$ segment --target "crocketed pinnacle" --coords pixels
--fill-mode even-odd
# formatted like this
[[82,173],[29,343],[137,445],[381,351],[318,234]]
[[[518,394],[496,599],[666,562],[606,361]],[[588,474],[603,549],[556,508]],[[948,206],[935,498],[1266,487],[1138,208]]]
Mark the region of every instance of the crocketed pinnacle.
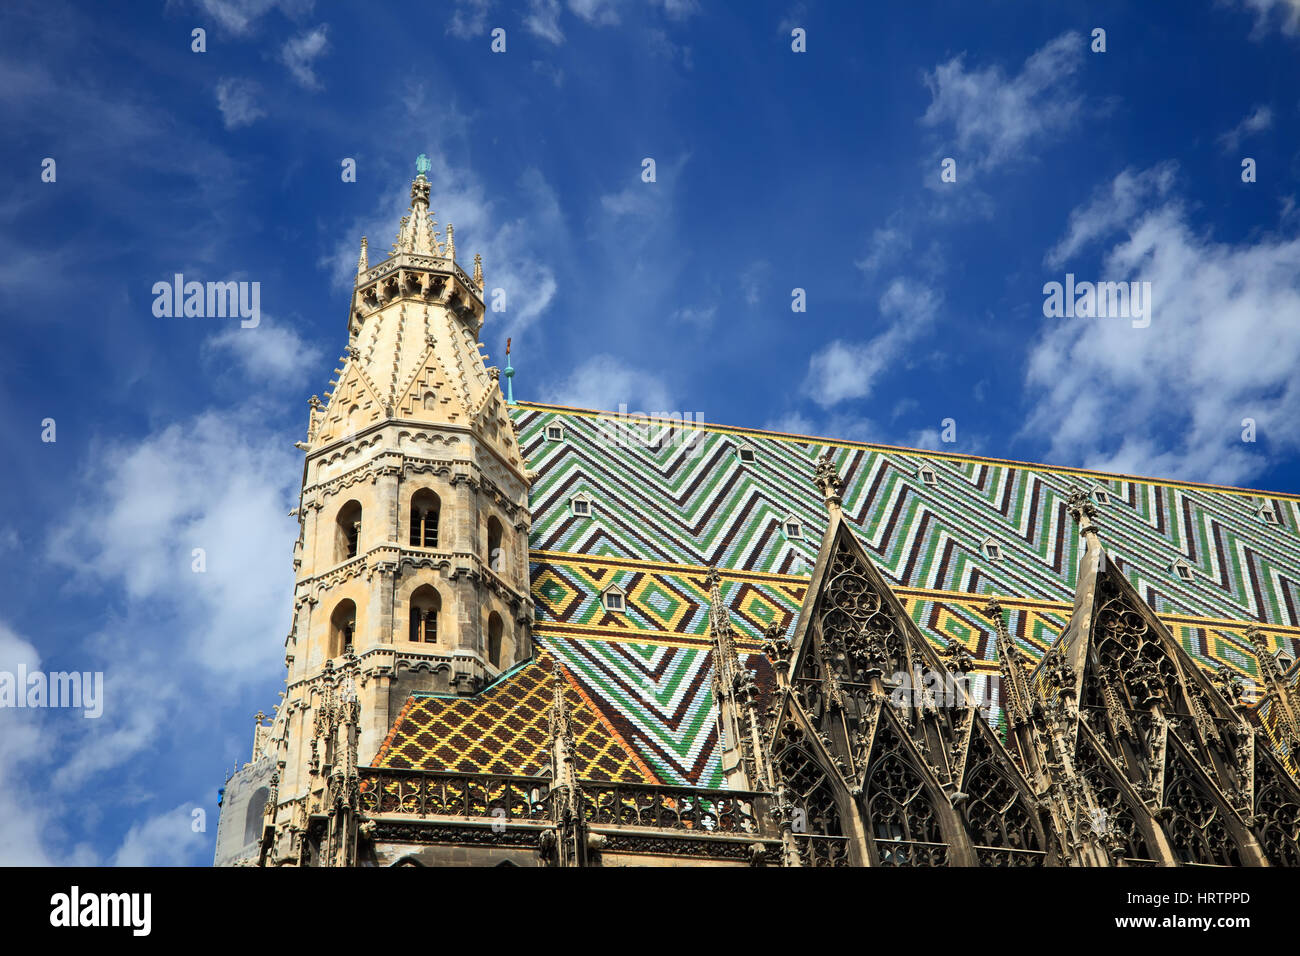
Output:
[[394,255],[403,253],[443,257],[443,248],[436,228],[437,222],[429,208],[430,185],[424,173],[430,168],[427,157],[421,154],[417,161],[417,175],[411,185],[411,203],[408,215],[402,218],[393,251]]

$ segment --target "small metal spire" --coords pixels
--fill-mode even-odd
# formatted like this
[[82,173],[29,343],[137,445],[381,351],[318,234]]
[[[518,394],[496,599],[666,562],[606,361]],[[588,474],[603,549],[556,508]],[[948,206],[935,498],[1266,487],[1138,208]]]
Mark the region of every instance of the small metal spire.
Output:
[[[513,397],[512,381],[514,372],[510,359],[511,347],[511,338],[507,337],[506,352],[507,363],[504,371],[507,381],[507,393],[506,397],[508,405],[514,405],[515,401]],[[476,263],[478,258],[476,255]]]

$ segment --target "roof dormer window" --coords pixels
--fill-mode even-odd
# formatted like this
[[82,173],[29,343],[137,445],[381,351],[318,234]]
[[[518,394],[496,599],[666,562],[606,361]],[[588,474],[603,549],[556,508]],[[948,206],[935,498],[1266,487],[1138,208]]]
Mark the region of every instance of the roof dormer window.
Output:
[[1171,565],[1172,569],[1179,579],[1185,582],[1190,582],[1194,580],[1194,572],[1190,565],[1184,560],[1179,558]]
[[745,463],[753,463],[756,459],[756,453],[754,447],[748,444],[743,444],[737,450],[737,454],[740,460]]
[[589,517],[593,514],[592,502],[590,498],[584,494],[580,494],[571,498],[571,510],[574,517]]
[[991,561],[1000,561],[1002,558],[1002,553],[1000,545],[996,540],[989,538],[984,541],[982,545],[982,549],[986,558]]
[[1094,499],[1098,505],[1107,506],[1110,502],[1110,494],[1108,490],[1097,486],[1092,493]]
[[793,516],[789,516],[785,520],[782,525],[786,538],[794,540],[802,540],[803,536],[802,529],[802,522],[797,518]]
[[625,592],[616,585],[612,585],[602,593],[602,606],[606,611],[624,613],[626,609]]
[[1266,499],[1260,499],[1253,509],[1256,515],[1260,517],[1263,522],[1271,526],[1276,526],[1280,523],[1276,511],[1273,506],[1272,502]]
[[557,424],[547,425],[545,431],[547,440],[552,441],[562,441],[564,437],[564,431],[562,426]]
[[937,474],[934,468],[928,464],[922,464],[918,471],[921,482],[928,487],[933,487],[937,485]]

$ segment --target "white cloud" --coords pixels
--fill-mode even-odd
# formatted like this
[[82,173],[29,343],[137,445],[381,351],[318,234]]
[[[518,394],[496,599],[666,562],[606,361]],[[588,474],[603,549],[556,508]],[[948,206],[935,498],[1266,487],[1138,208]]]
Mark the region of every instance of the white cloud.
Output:
[[939,295],[923,284],[899,278],[892,281],[879,300],[879,313],[887,323],[884,330],[870,340],[856,343],[836,339],[812,356],[802,390],[819,405],[826,409],[843,401],[869,396],[880,375],[900,359],[910,342],[932,325],[940,304]]
[[1225,150],[1230,152],[1236,149],[1244,138],[1258,132],[1271,128],[1273,120],[1272,110],[1267,106],[1258,106],[1233,128],[1220,136],[1219,141]]
[[230,33],[237,35],[251,34],[259,20],[273,9],[280,8],[285,15],[294,18],[311,9],[313,0],[198,0],[199,10],[215,19],[216,23]]
[[938,66],[924,77],[933,99],[921,121],[924,126],[950,128],[953,139],[944,143],[941,154],[957,159],[959,175],[963,180],[973,173],[1028,158],[1029,151],[1050,137],[1070,129],[1078,119],[1083,101],[1073,92],[1073,78],[1083,62],[1086,43],[1079,33],[1069,32],[1059,36],[1031,55],[1016,76],[1006,77],[999,66],[967,70],[962,54]]
[[912,239],[910,234],[892,221],[886,227],[874,229],[868,251],[863,258],[855,261],[854,265],[868,275],[873,275],[884,266],[895,261],[912,250]]
[[1255,15],[1255,24],[1252,32],[1255,37],[1259,37],[1266,33],[1272,24],[1276,24],[1283,33],[1290,35],[1300,34],[1300,0],[1241,0],[1242,4]]
[[205,340],[203,347],[205,355],[227,354],[238,362],[244,372],[250,379],[268,385],[297,384],[312,376],[317,376],[325,366],[324,351],[319,347],[308,343],[292,328],[272,319],[264,314],[259,325],[249,328],[232,323],[223,330]]
[[493,5],[492,0],[456,0],[456,4],[448,24],[446,32],[460,39],[469,39],[483,35],[487,27],[487,17]]
[[[296,484],[301,475],[301,456],[282,435],[265,427],[260,408],[249,406],[224,415],[208,412],[154,432],[139,441],[110,444],[87,463],[79,511],[97,516],[92,523],[77,517],[52,532],[49,552],[55,561],[127,598],[127,615],[140,615],[153,631],[161,621],[176,621],[175,631],[166,635],[166,654],[175,666],[195,666],[231,679],[263,676],[278,665],[289,613],[293,576],[288,560],[298,528],[285,514],[296,502]],[[104,637],[104,650],[123,660],[136,660],[143,652],[138,635],[110,630],[126,623],[114,622]],[[193,572],[194,548],[205,550],[206,571]]]
[[708,306],[685,306],[674,311],[673,319],[707,328],[712,325],[717,312],[717,305]]
[[[132,826],[124,838],[112,861],[114,866],[177,866],[192,865],[196,852],[205,846],[207,838],[204,832],[195,832],[193,825],[192,806],[181,805]],[[216,822],[213,818],[207,825],[215,829]]]
[[267,115],[258,102],[260,94],[260,86],[252,81],[238,78],[223,78],[218,83],[216,89],[217,102],[226,130],[249,125],[258,119]]
[[765,260],[759,260],[751,263],[742,270],[738,277],[742,297],[748,306],[752,307],[757,305],[761,299],[766,281],[772,270],[772,264]]
[[296,81],[305,88],[313,90],[320,89],[322,85],[313,68],[314,61],[330,49],[327,37],[328,28],[325,23],[289,39],[283,46],[281,52],[281,59]]
[[[44,800],[36,799],[32,791],[30,771],[45,760],[51,747],[50,733],[39,724],[39,711],[7,708],[0,710],[0,866],[50,865],[51,861],[44,847],[44,837],[48,824]],[[0,622],[0,670],[13,674],[21,667],[30,672],[40,668],[40,657],[34,646],[7,626]]]
[[559,26],[558,21],[561,11],[559,0],[529,0],[529,13],[524,19],[524,24],[528,31],[539,37],[557,45],[563,43],[565,38]]
[[618,358],[605,354],[596,354],[577,366],[565,380],[551,383],[544,391],[547,402],[581,408],[616,411],[620,404],[627,406],[628,410],[650,412],[672,410],[678,408],[666,385],[659,377],[649,372],[631,367]]
[[1167,193],[1170,166],[1161,166],[1139,173],[1126,172],[1071,216],[1069,233],[1048,257],[1050,263],[1102,240],[1113,243],[1102,252],[1099,279],[1150,281],[1153,309],[1149,328],[1136,328],[1126,319],[1044,319],[1045,329],[1029,354],[1027,381],[1034,394],[1033,411],[1024,431],[1049,440],[1053,459],[1099,469],[1233,483],[1257,473],[1268,464],[1262,445],[1240,442],[1243,418],[1255,418],[1261,440],[1275,453],[1298,446],[1295,422],[1300,421],[1300,385],[1293,372],[1300,363],[1300,339],[1294,324],[1300,312],[1300,239],[1270,234],[1251,243],[1222,244],[1190,224],[1185,206]]
[[620,4],[619,0],[569,0],[569,9],[576,15],[591,25],[602,26],[611,26],[620,23],[619,9]]
[[1098,189],[1088,203],[1071,211],[1066,235],[1045,255],[1045,263],[1054,268],[1062,267],[1068,259],[1101,236],[1109,234],[1135,218],[1141,209],[1153,199],[1160,199],[1169,195],[1177,180],[1178,168],[1175,162],[1165,162],[1143,171],[1124,170],[1113,181]]

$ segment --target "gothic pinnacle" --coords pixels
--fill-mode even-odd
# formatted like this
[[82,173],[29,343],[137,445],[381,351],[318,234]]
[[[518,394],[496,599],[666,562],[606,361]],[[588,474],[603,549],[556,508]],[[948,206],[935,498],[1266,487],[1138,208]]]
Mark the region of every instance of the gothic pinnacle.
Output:
[[828,451],[824,456],[818,459],[815,473],[814,482],[823,495],[828,512],[834,513],[840,511],[842,504],[841,490],[843,482],[836,469],[831,453]]
[[368,268],[368,240],[364,235],[361,239],[360,252],[357,269],[358,276],[362,275]]
[[473,280],[481,292],[484,288],[484,281],[482,267],[482,259],[481,254],[476,253],[474,257],[474,265]]
[[1098,535],[1098,529],[1094,520],[1097,510],[1090,495],[1076,487],[1071,489],[1067,497],[1067,509],[1070,515],[1079,526],[1080,535]]
[[454,262],[455,258],[454,229],[454,225],[449,222],[446,229],[446,257]]

